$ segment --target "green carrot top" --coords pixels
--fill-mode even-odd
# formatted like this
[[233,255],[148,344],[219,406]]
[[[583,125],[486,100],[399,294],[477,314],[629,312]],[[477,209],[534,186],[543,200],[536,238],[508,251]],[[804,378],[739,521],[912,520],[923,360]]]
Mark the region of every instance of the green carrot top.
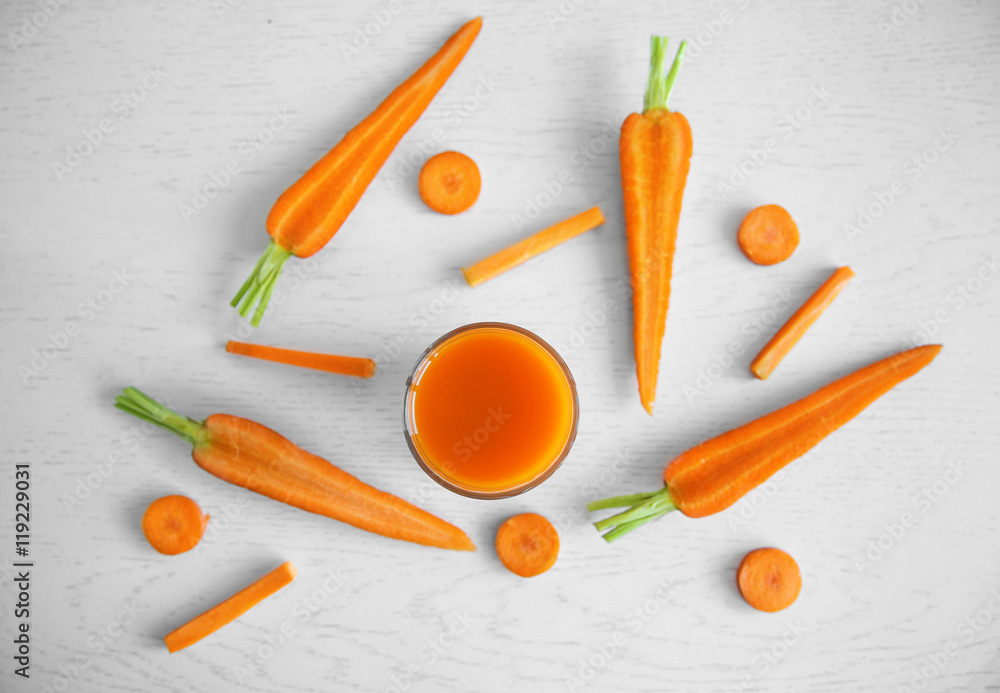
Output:
[[669,72],[665,74],[668,38],[663,36],[651,36],[651,66],[644,103],[644,112],[657,109],[668,110],[668,101],[676,81],[687,45],[687,41],[682,41]]

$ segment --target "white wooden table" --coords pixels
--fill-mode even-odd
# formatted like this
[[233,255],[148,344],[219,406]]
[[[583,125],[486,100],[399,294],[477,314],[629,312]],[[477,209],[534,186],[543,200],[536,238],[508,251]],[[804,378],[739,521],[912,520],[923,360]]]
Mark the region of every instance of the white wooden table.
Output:
[[[989,0],[869,2],[511,2],[452,3],[231,0],[167,3],[9,0],[1,6],[0,151],[3,484],[0,690],[9,691],[1000,691],[1000,540],[998,402],[1000,74],[1000,5]],[[534,330],[561,350],[577,378],[582,410],[579,437],[563,468],[541,488],[495,503],[460,498],[432,484],[409,456],[400,428],[401,387],[420,350],[448,329],[477,320],[502,320]],[[672,515],[609,547],[588,522],[586,500],[658,487],[665,459],[915,341],[944,343],[940,357],[773,481],[722,515],[696,521]],[[142,427],[110,405],[125,385],[135,385],[195,418],[222,411],[261,421],[372,484],[411,500],[464,528],[481,549],[458,555],[385,539],[248,494],[197,469],[183,440]],[[682,215],[656,416],[645,415],[636,394],[616,145],[618,124],[641,105],[653,31],[693,42],[671,103],[692,123],[696,146]],[[465,61],[399,147],[333,242],[309,264],[290,261],[281,286],[285,299],[252,335],[227,303],[266,245],[263,219],[276,197],[467,19],[481,12],[486,24]],[[473,291],[461,282],[459,267],[596,203],[609,219],[603,227]],[[162,635],[285,559],[300,568],[295,583],[210,639],[169,656]],[[778,323],[839,264],[859,275],[767,383],[752,379],[746,365]],[[789,551],[803,568],[804,588],[796,605],[774,616],[749,609],[734,588],[734,570],[746,550],[771,544]],[[521,510],[546,514],[562,533],[562,555],[549,574],[525,581],[503,570],[491,547],[497,524]],[[418,199],[414,166],[443,148],[467,152],[483,170],[483,194],[471,212],[446,219]],[[149,501],[168,492],[190,495],[214,518],[203,545],[177,558],[157,555],[142,537],[138,520]],[[231,356],[222,349],[225,338],[380,358],[380,376],[365,383]],[[16,464],[31,465],[30,680],[15,676],[14,496]],[[771,202],[786,206],[799,223],[803,242],[791,260],[768,269],[749,264],[735,246],[735,227],[749,208]]]

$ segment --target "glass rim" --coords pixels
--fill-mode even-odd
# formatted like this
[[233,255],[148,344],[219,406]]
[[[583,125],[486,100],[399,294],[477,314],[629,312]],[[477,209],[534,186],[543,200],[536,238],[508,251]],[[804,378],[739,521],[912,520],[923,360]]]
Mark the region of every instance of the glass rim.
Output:
[[[573,446],[577,433],[579,417],[579,403],[575,380],[568,366],[556,350],[543,339],[531,331],[513,324],[501,322],[477,322],[458,327],[441,336],[429,345],[418,358],[405,383],[403,407],[403,431],[409,449],[413,457],[426,474],[441,486],[457,494],[467,497],[481,499],[499,499],[519,495],[539,485],[547,479],[559,468]],[[413,439],[414,433],[411,423],[412,413],[412,388],[414,379],[430,361],[429,357],[444,344],[463,334],[482,329],[496,329],[516,333],[542,348],[555,362],[565,379],[571,395],[572,417],[568,435],[559,453],[539,474],[513,486],[492,490],[465,487],[445,476],[427,460]]]

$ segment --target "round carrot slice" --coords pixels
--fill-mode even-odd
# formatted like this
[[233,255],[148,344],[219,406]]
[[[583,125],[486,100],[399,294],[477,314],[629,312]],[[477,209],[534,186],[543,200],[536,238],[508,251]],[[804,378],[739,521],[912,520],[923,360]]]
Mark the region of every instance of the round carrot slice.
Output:
[[208,514],[203,514],[199,506],[190,498],[179,495],[171,495],[162,497],[152,502],[145,511],[142,521],[143,532],[150,544],[162,554],[173,555],[185,552],[195,547],[202,538],[209,519]]
[[747,214],[739,228],[737,239],[739,246],[748,259],[759,265],[772,265],[783,261],[792,255],[799,242],[799,234],[797,226],[791,216],[784,208],[774,204],[758,207]]
[[481,186],[481,177],[478,167],[472,159],[463,154],[453,151],[445,151],[434,156],[423,165],[419,177],[419,193],[423,201],[433,210],[443,214],[457,214],[470,208],[478,198]]
[[759,610],[767,612],[777,612],[789,606],[796,600],[801,588],[801,577],[799,567],[793,558],[785,552],[775,548],[761,548],[750,552],[744,557],[737,571],[737,579],[739,590],[748,604]]
[[512,516],[500,526],[496,538],[496,551],[503,565],[512,572],[522,577],[532,577],[543,573],[550,569],[556,561],[559,550],[559,536],[553,525],[543,516],[533,513],[527,513]]

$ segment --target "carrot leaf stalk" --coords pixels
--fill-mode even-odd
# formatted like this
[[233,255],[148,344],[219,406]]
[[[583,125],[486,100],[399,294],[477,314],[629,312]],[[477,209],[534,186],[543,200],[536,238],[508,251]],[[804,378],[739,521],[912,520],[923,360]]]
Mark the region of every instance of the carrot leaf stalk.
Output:
[[300,448],[276,432],[250,420],[222,414],[213,414],[201,422],[178,414],[130,386],[116,399],[115,407],[174,433],[193,444],[192,459],[204,470],[225,481],[306,511],[326,516],[376,534],[425,545],[456,550],[473,551],[476,547],[462,530],[399,498],[371,487],[327,461]]
[[194,420],[176,413],[135,388],[129,386],[115,399],[115,407],[147,422],[165,429],[185,439],[193,445],[198,445],[203,430],[204,422]]
[[242,317],[247,318],[253,309],[251,323],[254,327],[258,326],[264,314],[285,262],[293,253],[271,241],[267,248],[258,261],[254,269],[232,301],[231,306],[238,307],[238,312]]
[[677,509],[666,487],[660,490],[646,493],[607,499],[590,503],[586,507],[591,511],[616,507],[628,507],[630,509],[595,523],[595,527],[600,531],[611,529],[604,537],[606,541],[611,542],[647,523]]
[[852,419],[882,395],[929,364],[940,351],[941,345],[928,345],[901,352],[871,364],[833,382],[803,398],[747,424],[722,434],[683,453],[668,464],[663,473],[665,485],[657,491],[613,497],[588,504],[588,510],[627,507],[624,511],[594,524],[599,531],[610,530],[603,537],[610,542],[675,509],[690,517],[705,517],[726,509],[788,464],[806,453],[827,436]]
[[644,112],[657,109],[668,110],[668,102],[679,72],[687,46],[687,41],[682,41],[668,74],[664,75],[664,71],[666,66],[668,37],[651,36],[651,66],[644,103]]

